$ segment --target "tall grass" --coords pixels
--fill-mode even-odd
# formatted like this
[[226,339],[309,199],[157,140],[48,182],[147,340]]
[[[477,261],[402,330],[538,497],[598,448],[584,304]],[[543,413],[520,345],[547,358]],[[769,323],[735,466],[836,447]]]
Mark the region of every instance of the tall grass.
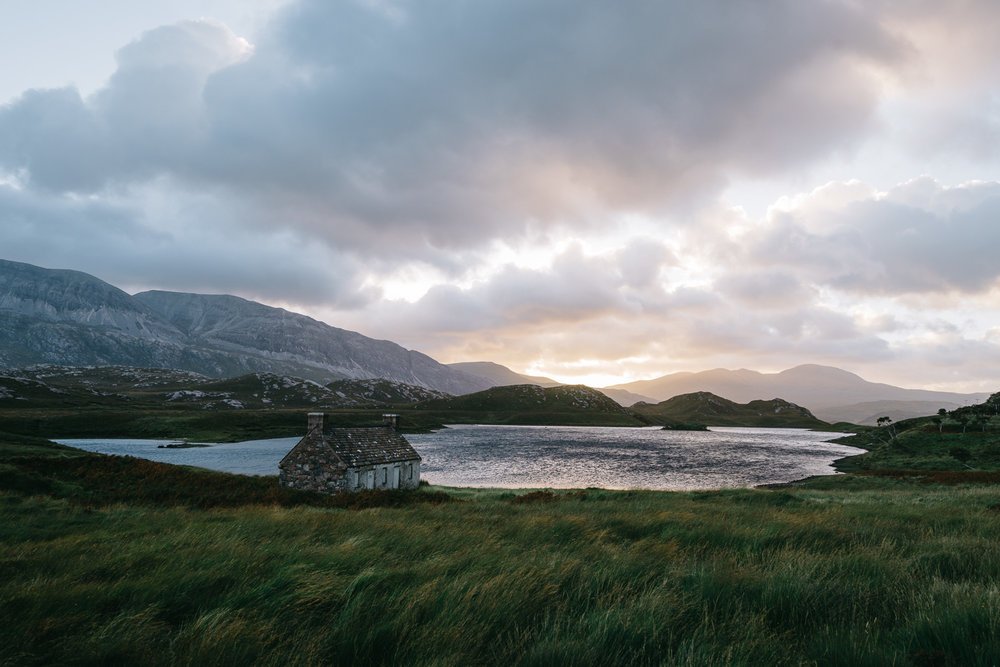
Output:
[[[153,503],[147,493],[109,491],[98,476],[71,478],[15,458],[5,464],[51,482],[48,488],[3,487],[0,504],[0,664],[524,664],[891,664],[994,665],[1000,660],[1000,491],[992,484],[942,486],[897,479],[825,480],[815,487],[688,493],[586,491],[528,496],[498,491],[444,490],[457,502],[415,502],[442,490],[423,489],[385,507],[326,507],[282,502],[248,493],[243,505],[196,500],[214,495],[201,472],[185,471],[170,480],[185,490]],[[142,465],[132,460],[114,475],[140,486]]]

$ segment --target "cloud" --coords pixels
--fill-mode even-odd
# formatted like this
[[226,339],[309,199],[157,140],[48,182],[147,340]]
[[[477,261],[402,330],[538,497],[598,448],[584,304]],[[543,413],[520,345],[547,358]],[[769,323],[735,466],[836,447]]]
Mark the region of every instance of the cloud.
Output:
[[24,174],[27,184],[36,189],[52,192],[98,193],[111,185],[145,183],[162,174],[185,174],[200,160],[206,147],[205,109],[202,96],[210,73],[246,58],[250,53],[249,43],[231,33],[225,26],[207,21],[190,21],[154,29],[117,52],[118,68],[105,87],[84,101],[75,88],[30,90],[0,110],[0,167]]
[[[590,369],[603,367],[610,376],[615,366],[646,364],[665,366],[671,360],[731,359],[743,354],[759,360],[797,359],[856,360],[888,355],[890,345],[849,316],[819,304],[813,290],[800,288],[788,274],[728,274],[712,285],[700,286],[669,280],[664,271],[678,260],[662,246],[643,238],[623,249],[588,255],[575,246],[555,257],[547,269],[528,269],[511,265],[466,288],[440,284],[416,302],[373,303],[361,316],[371,335],[388,335],[448,360],[486,358],[519,365],[516,359],[544,360],[551,372],[579,373],[581,359],[589,360]],[[659,257],[659,263],[643,269],[644,280],[636,281],[630,270],[623,270],[622,258],[640,251],[647,257]]]
[[152,288],[214,293],[234,293],[274,303],[287,302],[291,293],[299,307],[318,304],[346,308],[359,307],[379,295],[363,287],[364,267],[355,259],[283,229],[248,236],[212,199],[202,200],[171,188],[171,203],[181,202],[194,221],[184,221],[173,206],[157,202],[147,193],[140,208],[73,196],[43,195],[0,182],[0,244],[4,258],[56,268],[69,267],[91,273],[118,286],[135,291]]
[[[985,162],[995,158],[997,57],[995,3],[878,2],[767,0],[758,3],[567,0],[296,1],[283,8],[252,43],[217,22],[189,21],[150,30],[117,52],[117,70],[102,88],[84,98],[75,88],[29,90],[0,109],[0,245],[6,258],[84,270],[125,286],[228,292],[330,314],[329,320],[453,359],[490,358],[523,367],[525,360],[545,361],[567,373],[751,364],[776,369],[801,361],[867,364],[876,359],[903,374],[924,353],[946,383],[951,372],[987,373],[956,361],[962,354],[989,355],[997,343],[967,332],[975,327],[903,316],[908,303],[960,304],[947,318],[965,318],[972,302],[997,292],[1000,183],[986,182],[950,187],[924,177],[884,191],[860,181],[838,182],[779,201],[761,221],[731,211],[712,221],[714,198],[731,180],[788,178],[864,144],[873,133],[927,152],[961,150]],[[380,277],[434,275],[438,282],[413,304],[379,299]],[[497,267],[496,248],[527,248],[537,239],[531,260]],[[885,128],[895,112],[915,120],[906,128]]]
[[0,111],[0,166],[24,173],[31,187],[56,192],[98,193],[163,177],[216,192],[218,197],[255,202],[246,224],[287,226],[348,249],[398,258],[438,261],[430,249],[479,247],[492,239],[517,237],[531,225],[595,225],[618,212],[656,212],[713,193],[733,174],[780,172],[862,138],[881,94],[871,68],[890,67],[902,56],[898,42],[851,3],[771,0],[750,7],[731,3],[630,2],[611,5],[597,0],[486,0],[473,5],[459,0],[406,3],[302,0],[283,10],[253,48],[219,23],[187,22],[150,31],[118,53],[118,69],[102,90],[84,100],[73,89],[30,91]]
[[1000,277],[1000,264],[996,260],[996,248],[1000,246],[1000,230],[995,223],[1000,211],[1000,182],[983,182],[947,187],[929,178],[920,178],[880,194],[860,185],[847,186],[827,185],[785,207],[773,209],[768,219],[747,236],[742,259],[755,269],[776,269],[794,273],[802,281],[856,294],[895,295],[938,293],[979,293],[992,288]]
[[814,290],[801,282],[797,276],[786,272],[762,270],[758,271],[734,271],[726,273],[714,283],[714,288],[747,307],[758,308],[787,308],[813,302],[816,297]]

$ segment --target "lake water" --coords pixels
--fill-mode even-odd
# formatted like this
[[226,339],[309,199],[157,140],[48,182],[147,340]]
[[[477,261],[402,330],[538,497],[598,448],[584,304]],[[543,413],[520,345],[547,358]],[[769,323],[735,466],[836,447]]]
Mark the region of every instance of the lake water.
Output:
[[[422,478],[436,485],[521,488],[534,487],[567,488],[599,487],[621,489],[638,488],[672,490],[741,487],[796,480],[811,475],[835,474],[831,464],[837,458],[862,453],[862,450],[825,441],[844,434],[794,429],[714,428],[706,432],[665,431],[654,428],[489,426],[458,425],[433,433],[406,436],[423,459]],[[170,441],[108,439],[58,440],[64,444],[104,454],[130,455],[163,462],[196,466],[240,474],[277,475],[277,463],[300,438],[291,437],[185,449],[162,449],[157,446]]]

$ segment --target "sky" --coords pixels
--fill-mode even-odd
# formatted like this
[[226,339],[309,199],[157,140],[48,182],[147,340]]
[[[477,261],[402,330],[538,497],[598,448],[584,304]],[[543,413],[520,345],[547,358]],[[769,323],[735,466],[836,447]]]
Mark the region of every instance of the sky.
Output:
[[757,2],[654,0],[205,0],[82,3],[76,0],[0,0],[0,148],[0,258],[85,271],[131,292],[153,289],[237,294],[426,352],[442,362],[491,360],[523,372],[599,386],[720,367],[775,371],[805,363],[836,365],[874,381],[953,391],[1000,390],[1000,40],[1000,4],[989,0],[761,0]]

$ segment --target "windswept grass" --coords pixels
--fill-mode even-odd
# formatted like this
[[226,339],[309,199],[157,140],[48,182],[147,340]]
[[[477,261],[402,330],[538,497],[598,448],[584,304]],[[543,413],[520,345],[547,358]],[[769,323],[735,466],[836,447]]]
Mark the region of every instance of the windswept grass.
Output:
[[[875,473],[881,471],[920,471],[927,473],[951,471],[957,473],[1000,471],[1000,429],[970,430],[964,433],[953,429],[941,432],[927,419],[917,419],[904,422],[899,426],[897,437],[892,438],[886,429],[867,429],[853,436],[841,438],[836,442],[869,449],[866,454],[842,459],[837,464],[838,469],[847,472]],[[968,457],[955,457],[956,450],[964,450]]]
[[[572,492],[422,489],[383,506],[325,506],[329,499],[309,495],[309,503],[287,502],[251,484],[270,482],[179,468],[163,484],[180,487],[170,499],[159,498],[157,475],[136,460],[83,455],[22,441],[34,453],[4,451],[0,464],[33,476],[35,488],[0,482],[0,664],[447,664],[707,664],[994,665],[1000,660],[1000,493],[996,484],[936,485],[909,478],[838,477],[782,489],[679,493],[589,490]],[[90,461],[114,461],[114,472]],[[442,494],[456,502],[429,502]]]

